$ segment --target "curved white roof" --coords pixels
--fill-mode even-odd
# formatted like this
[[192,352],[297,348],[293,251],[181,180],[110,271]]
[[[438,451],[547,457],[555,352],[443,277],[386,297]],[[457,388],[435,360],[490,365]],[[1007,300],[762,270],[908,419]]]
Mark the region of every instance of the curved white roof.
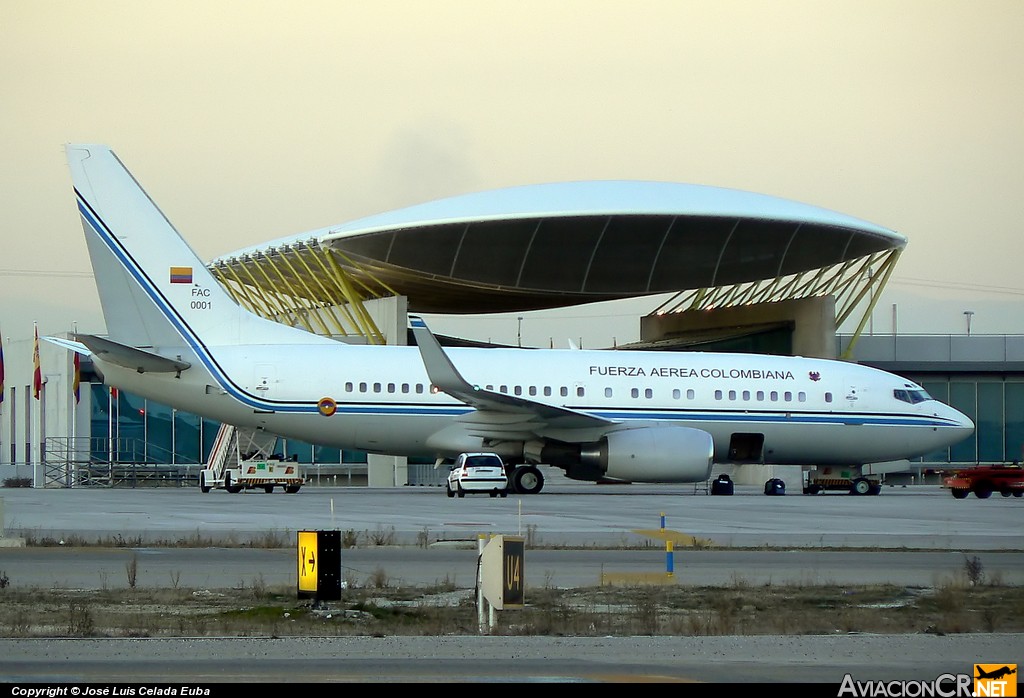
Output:
[[780,198],[738,190],[701,185],[644,181],[586,181],[528,185],[456,196],[366,217],[311,233],[326,241],[389,229],[432,226],[473,221],[604,215],[700,216],[802,222],[855,229],[889,239],[895,247],[906,243],[905,238],[891,230],[841,213]]
[[906,245],[905,237],[887,228],[831,210],[756,193],[701,185],[643,181],[589,181],[529,185],[467,194],[416,205],[277,240],[221,257],[215,263],[315,239],[322,247],[342,253],[342,258],[409,297],[410,309],[421,312],[473,312],[524,310],[768,279],[818,269]]

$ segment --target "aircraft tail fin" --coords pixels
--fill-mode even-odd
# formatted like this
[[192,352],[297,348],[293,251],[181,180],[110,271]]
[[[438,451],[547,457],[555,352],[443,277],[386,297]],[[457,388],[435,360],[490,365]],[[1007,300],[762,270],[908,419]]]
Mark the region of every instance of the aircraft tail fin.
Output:
[[314,340],[308,333],[255,316],[239,306],[228,294],[109,147],[102,145],[72,145],[65,146],[77,198],[77,202],[95,275],[109,338],[119,344],[158,351],[175,347],[225,345],[251,341],[295,343]]

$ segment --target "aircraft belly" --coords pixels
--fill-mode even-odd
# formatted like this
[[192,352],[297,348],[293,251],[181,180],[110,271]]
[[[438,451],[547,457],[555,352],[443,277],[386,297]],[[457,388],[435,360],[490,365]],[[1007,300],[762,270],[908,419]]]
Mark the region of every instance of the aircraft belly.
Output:
[[732,434],[740,432],[765,434],[761,462],[768,464],[816,465],[843,465],[880,462],[906,458],[908,453],[916,450],[918,455],[923,455],[946,443],[944,435],[927,426],[914,429],[908,438],[907,428],[897,429],[883,425],[847,424],[746,424],[742,428],[726,425],[708,425],[704,427],[714,435],[716,462],[730,462],[728,455]]

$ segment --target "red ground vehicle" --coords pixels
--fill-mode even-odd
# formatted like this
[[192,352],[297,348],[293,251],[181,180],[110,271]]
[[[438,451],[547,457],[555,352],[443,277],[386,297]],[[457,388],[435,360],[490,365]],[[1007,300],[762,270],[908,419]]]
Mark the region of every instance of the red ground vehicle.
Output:
[[952,475],[944,479],[944,487],[950,489],[954,498],[964,499],[972,492],[979,498],[984,499],[990,497],[994,491],[1005,497],[1013,496],[1019,498],[1024,496],[1024,468],[1018,465],[994,465],[992,466],[978,466],[957,471]]

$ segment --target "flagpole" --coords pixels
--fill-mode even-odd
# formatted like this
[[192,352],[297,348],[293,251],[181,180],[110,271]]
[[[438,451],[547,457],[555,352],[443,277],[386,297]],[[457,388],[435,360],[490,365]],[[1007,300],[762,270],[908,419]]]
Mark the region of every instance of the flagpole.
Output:
[[[0,462],[2,462],[4,453],[3,446],[3,425],[2,418],[4,411],[3,409],[5,397],[4,365],[3,350],[3,340],[2,331],[0,331]],[[15,467],[14,475],[17,477],[17,472]],[[13,444],[13,433],[11,439]],[[12,461],[11,466],[15,465]]]
[[[69,487],[73,487],[74,483],[73,472],[74,465],[79,459],[77,436],[77,416],[79,397],[79,356],[77,352],[73,352],[72,360],[73,364],[73,393],[72,416],[71,443],[66,464],[65,482],[65,486]],[[77,323],[73,321],[73,338],[77,340]]]
[[[38,403],[40,399],[41,377],[41,372],[38,341],[38,323],[34,321],[33,366],[34,364],[33,375],[32,396],[36,401],[37,408],[26,415],[29,423],[39,424],[39,416]],[[33,488],[43,485],[38,477],[39,469],[39,451],[33,439],[29,439],[27,445],[28,451],[27,456],[32,464],[33,478]],[[27,399],[27,404],[32,405],[31,401]]]

